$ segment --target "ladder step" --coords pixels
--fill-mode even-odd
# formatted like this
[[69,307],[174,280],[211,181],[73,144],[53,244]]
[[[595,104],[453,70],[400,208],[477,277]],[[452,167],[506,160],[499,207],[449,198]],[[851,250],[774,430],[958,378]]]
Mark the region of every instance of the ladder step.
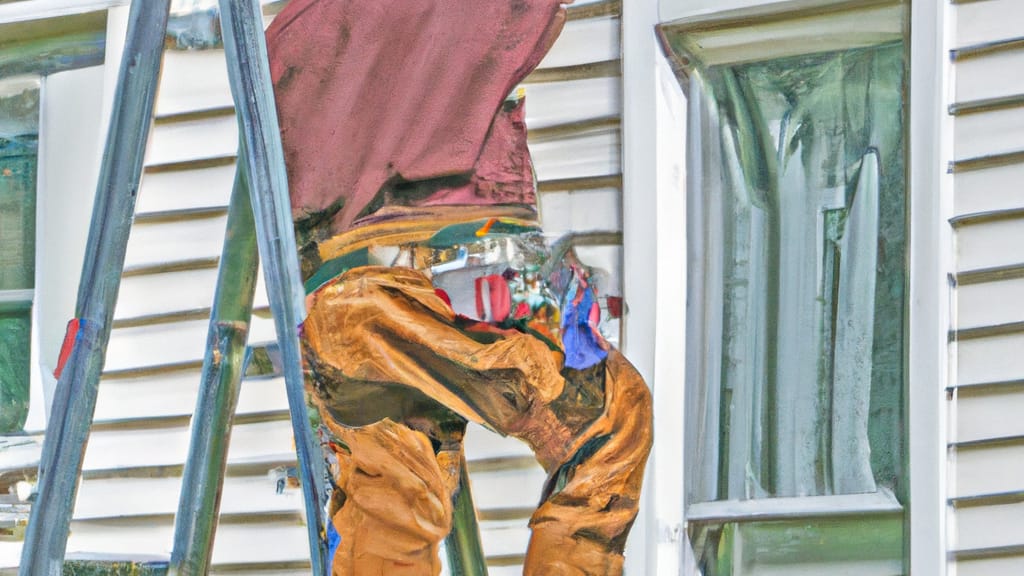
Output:
[[169,558],[146,556],[95,554],[80,553],[70,555],[65,560],[63,567],[63,576],[164,576],[168,573],[169,565]]

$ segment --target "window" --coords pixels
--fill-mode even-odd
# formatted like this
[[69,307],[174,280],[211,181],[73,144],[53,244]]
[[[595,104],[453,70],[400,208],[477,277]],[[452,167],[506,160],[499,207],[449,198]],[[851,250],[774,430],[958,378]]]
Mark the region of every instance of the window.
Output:
[[30,361],[33,293],[35,269],[36,187],[39,110],[39,81],[35,78],[4,80],[0,85],[0,434],[22,431],[28,413],[29,393],[32,366]]
[[704,576],[760,573],[899,573],[903,570],[904,423],[907,220],[905,88],[906,84],[905,4],[892,2],[746,18],[684,22],[662,26],[662,36],[684,69],[689,90],[688,279],[686,417],[686,514],[690,542]]

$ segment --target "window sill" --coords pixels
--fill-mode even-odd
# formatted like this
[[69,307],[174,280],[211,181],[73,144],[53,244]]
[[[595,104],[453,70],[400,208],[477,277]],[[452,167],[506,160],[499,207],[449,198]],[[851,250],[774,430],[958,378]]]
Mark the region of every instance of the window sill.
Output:
[[689,505],[686,515],[687,522],[692,525],[764,522],[764,521],[848,516],[881,515],[899,515],[903,513],[903,507],[889,490],[882,488],[878,492],[861,494],[736,500],[696,503]]

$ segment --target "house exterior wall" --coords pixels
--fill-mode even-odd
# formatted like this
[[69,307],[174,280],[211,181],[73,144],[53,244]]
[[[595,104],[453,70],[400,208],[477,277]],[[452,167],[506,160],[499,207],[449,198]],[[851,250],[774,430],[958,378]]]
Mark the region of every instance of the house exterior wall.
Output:
[[950,88],[946,98],[952,130],[951,173],[955,243],[955,329],[953,335],[954,364],[947,403],[950,419],[948,445],[948,521],[949,573],[961,576],[1019,574],[1024,568],[1024,531],[1019,520],[1024,508],[1024,424],[1019,416],[1024,400],[1024,298],[1024,186],[1024,90],[1024,25],[1024,4],[1010,0],[987,0],[974,2],[953,2],[949,7]]
[[[910,382],[911,568],[932,564],[958,576],[1018,574],[1024,569],[1024,533],[1019,518],[1024,506],[1024,425],[1018,416],[1024,404],[1024,186],[1024,44],[1024,6],[1017,0],[949,0],[932,15],[934,43],[917,46],[912,66],[939,69],[934,97],[912,96],[921,118],[934,117],[935,150],[914,157],[938,204],[928,213],[918,246],[932,245],[924,298],[916,313],[936,316],[911,331],[911,370],[927,375],[925,383]],[[72,551],[168,553],[195,397],[231,182],[237,137],[222,51],[167,52],[151,144],[108,355],[68,549]],[[668,68],[655,72],[655,53],[633,54],[651,47],[630,34],[620,42],[620,1],[576,2],[576,15],[527,90],[528,121],[541,187],[541,208],[545,230],[554,236],[572,230],[626,231],[625,245],[593,248],[589,257],[617,271],[626,253],[625,276],[643,269],[637,255],[656,237],[658,267],[679,263],[670,256],[685,251],[684,213],[675,220],[682,166],[660,152],[680,144],[664,133],[677,130],[680,97],[663,84]],[[301,574],[307,570],[305,532],[301,525],[301,495],[292,489],[277,495],[269,470],[295,463],[282,378],[248,378],[242,386],[214,559],[218,570],[242,569],[247,573]],[[521,444],[473,429],[467,447],[491,574],[518,574],[528,534],[526,524],[544,475]],[[656,396],[671,403],[684,342],[670,336],[671,322],[660,322],[653,352],[640,336],[672,305],[671,286],[684,281],[679,270],[658,281],[649,318],[626,324],[625,347],[642,358],[656,378]],[[630,561],[634,573],[677,574],[684,549],[672,533],[680,511],[658,513],[659,503],[680,501],[663,475],[648,483],[648,515],[637,528],[647,539],[633,549],[648,561]],[[634,8],[637,31],[657,21],[704,17],[718,9],[750,9],[753,0],[722,2],[661,0],[660,15]],[[109,96],[116,78],[116,47],[127,8],[111,10],[104,93]],[[251,342],[272,342],[274,334],[263,286],[259,286]],[[45,102],[70,98],[52,91],[100,84],[97,70],[76,72],[84,84],[53,76]],[[622,105],[644,100],[643,89],[665,91],[627,113],[626,122],[636,122],[633,136],[623,136]],[[653,470],[673,470],[686,464],[659,444]],[[69,174],[58,171],[41,181],[41,207],[49,195]],[[622,153],[623,143],[657,151],[660,160]],[[629,170],[653,170],[660,180],[653,195],[641,189],[652,183]],[[17,543],[0,543],[0,565],[17,558]],[[47,241],[40,254],[50,263],[60,241]],[[766,2],[790,8],[832,2]],[[54,16],[74,3],[46,2]],[[655,232],[645,236],[643,221],[654,214]],[[44,364],[53,355],[49,339],[41,344]],[[913,518],[935,518],[943,528],[918,524]],[[622,67],[631,86],[623,102]],[[56,147],[43,162],[58,167]],[[641,113],[650,102],[661,107],[655,114]],[[623,186],[633,215],[623,213]],[[621,64],[622,49],[633,64]],[[643,130],[657,134],[644,143]]]

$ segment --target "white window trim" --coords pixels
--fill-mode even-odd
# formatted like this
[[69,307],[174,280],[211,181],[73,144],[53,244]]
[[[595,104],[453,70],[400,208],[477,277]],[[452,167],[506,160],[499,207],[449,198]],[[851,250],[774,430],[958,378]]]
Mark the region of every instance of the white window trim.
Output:
[[909,472],[910,564],[914,573],[941,576],[947,573],[946,550],[947,532],[945,515],[947,490],[946,449],[947,427],[944,392],[950,378],[951,354],[947,336],[951,323],[952,289],[948,279],[953,267],[954,252],[952,230],[948,223],[953,214],[952,177],[946,173],[944,159],[952,156],[952,118],[944,113],[945,94],[949,94],[950,64],[945,57],[951,6],[946,2],[913,0],[911,5],[909,131],[910,252],[909,289],[908,412],[907,416]]
[[[658,19],[657,0],[631,0],[622,3],[622,57],[623,109],[622,113],[623,229],[623,292],[625,300],[622,343],[622,350],[651,387],[655,399],[656,427],[663,421],[659,403],[661,386],[655,382],[657,303],[660,263],[658,252],[657,139],[657,86],[655,64],[658,50],[654,32]],[[627,542],[624,572],[631,576],[676,574],[658,563],[658,498],[654,485],[660,463],[656,449],[649,458],[639,513]],[[655,429],[656,447],[664,445],[659,433]]]
[[837,516],[888,513],[902,513],[903,507],[888,489],[880,488],[878,492],[859,494],[770,498],[743,500],[732,500],[692,503],[687,510],[687,521],[691,523],[712,524],[731,522],[737,523],[770,521],[787,519],[832,518]]
[[623,75],[623,273],[626,308],[622,350],[651,386],[654,400],[654,444],[645,479],[640,512],[627,543],[625,573],[632,576],[668,576],[682,573],[685,549],[683,545],[683,388],[685,337],[685,193],[685,98],[657,41],[655,27],[658,22],[658,0],[631,0],[623,3],[622,37]]
[[22,0],[0,5],[0,23],[12,23],[62,17],[108,9],[114,6],[127,5],[131,0]]

